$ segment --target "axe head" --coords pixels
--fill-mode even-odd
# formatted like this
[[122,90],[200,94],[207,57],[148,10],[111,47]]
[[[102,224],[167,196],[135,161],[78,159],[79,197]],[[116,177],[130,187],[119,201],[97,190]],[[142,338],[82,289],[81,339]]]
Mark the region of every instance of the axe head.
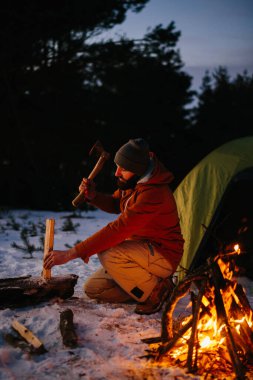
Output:
[[103,156],[105,159],[109,159],[110,155],[109,153],[105,151],[103,146],[101,142],[98,139],[95,144],[92,147],[89,152],[89,156],[96,155],[94,156],[99,157]]

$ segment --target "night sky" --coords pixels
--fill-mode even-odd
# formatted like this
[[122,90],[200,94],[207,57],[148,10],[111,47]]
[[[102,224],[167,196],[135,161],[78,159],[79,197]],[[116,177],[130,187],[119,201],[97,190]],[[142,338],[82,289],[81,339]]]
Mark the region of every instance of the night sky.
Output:
[[215,68],[222,66],[226,66],[232,78],[236,74],[247,70],[248,74],[253,74],[253,0],[150,0],[142,12],[138,13],[128,13],[125,22],[106,34],[112,38],[117,33],[124,33],[131,38],[141,38],[146,32],[148,27],[152,28],[159,24],[166,26],[173,20],[177,30],[181,31],[181,37],[177,46],[180,51],[182,60],[185,65],[184,69],[195,78],[193,85],[197,89],[206,70],[210,72]]

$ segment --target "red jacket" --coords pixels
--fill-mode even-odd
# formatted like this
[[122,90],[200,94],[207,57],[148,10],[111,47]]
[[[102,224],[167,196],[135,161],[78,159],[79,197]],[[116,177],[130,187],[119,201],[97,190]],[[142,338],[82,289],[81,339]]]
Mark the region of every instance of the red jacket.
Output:
[[176,205],[173,194],[169,187],[169,183],[173,180],[173,176],[151,152],[154,162],[154,168],[149,179],[145,182],[137,184],[134,189],[124,190],[117,190],[111,195],[106,195],[98,192],[92,204],[105,211],[112,213],[120,213],[118,218],[82,242],[76,245],[76,249],[80,257],[84,259],[96,253],[99,253],[120,243],[126,239],[141,240],[148,241],[169,260],[175,270],[180,262],[183,252],[183,242]]

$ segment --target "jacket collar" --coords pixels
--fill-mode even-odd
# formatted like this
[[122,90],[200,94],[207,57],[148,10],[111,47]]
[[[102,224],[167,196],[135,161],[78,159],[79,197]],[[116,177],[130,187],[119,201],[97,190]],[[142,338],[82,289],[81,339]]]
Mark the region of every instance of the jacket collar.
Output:
[[153,170],[154,170],[154,161],[152,157],[150,157],[150,162],[147,170],[139,180],[137,183],[138,184],[144,183],[148,181],[151,178]]

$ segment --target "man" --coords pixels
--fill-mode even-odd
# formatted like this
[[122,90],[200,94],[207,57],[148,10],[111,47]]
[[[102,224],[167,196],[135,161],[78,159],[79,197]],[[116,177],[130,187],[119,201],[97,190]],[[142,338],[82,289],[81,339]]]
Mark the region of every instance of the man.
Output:
[[90,256],[96,253],[102,265],[100,269],[90,277],[84,286],[85,292],[89,297],[109,302],[123,302],[135,299],[138,303],[134,311],[139,314],[151,314],[160,310],[165,300],[173,289],[174,285],[171,278],[179,263],[183,253],[183,243],[175,201],[169,186],[174,177],[163,165],[149,149],[148,143],[141,138],[130,140],[117,151],[114,160],[117,166],[115,174],[117,181],[118,188],[111,196],[96,191],[94,182],[84,178],[78,190],[83,191],[85,197],[88,202],[106,212],[119,214],[118,218],[76,246],[66,251],[51,251],[45,259],[44,267],[48,269],[55,265],[60,265],[76,258],[81,258],[87,263]]

